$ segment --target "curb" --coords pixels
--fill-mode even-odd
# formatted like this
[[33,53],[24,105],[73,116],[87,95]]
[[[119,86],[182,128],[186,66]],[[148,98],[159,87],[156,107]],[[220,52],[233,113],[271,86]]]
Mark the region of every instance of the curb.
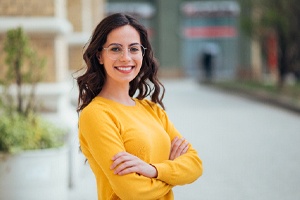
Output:
[[276,106],[280,107],[293,112],[300,115],[300,102],[296,102],[295,100],[288,97],[272,95],[266,92],[262,91],[253,91],[246,89],[230,87],[216,85],[214,84],[206,84],[209,86],[222,91],[225,92],[229,92],[233,94],[238,95],[237,94],[246,98],[251,99],[265,103]]

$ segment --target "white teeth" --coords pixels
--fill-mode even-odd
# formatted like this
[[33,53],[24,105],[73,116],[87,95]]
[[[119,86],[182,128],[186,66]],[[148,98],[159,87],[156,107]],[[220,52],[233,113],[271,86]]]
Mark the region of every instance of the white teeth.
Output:
[[117,67],[118,70],[125,71],[129,71],[133,68],[131,67]]

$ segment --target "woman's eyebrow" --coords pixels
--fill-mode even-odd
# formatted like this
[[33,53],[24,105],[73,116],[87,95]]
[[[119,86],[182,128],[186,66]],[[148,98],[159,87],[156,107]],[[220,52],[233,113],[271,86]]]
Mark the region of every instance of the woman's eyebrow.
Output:
[[112,43],[107,46],[110,46],[115,45],[119,46],[123,46],[121,44],[117,43]]
[[128,46],[140,45],[140,43],[133,43]]
[[[118,43],[112,43],[107,46],[111,46],[114,45],[123,47],[123,45]],[[141,43],[136,42],[134,43],[132,43],[127,46],[141,45],[139,44]]]

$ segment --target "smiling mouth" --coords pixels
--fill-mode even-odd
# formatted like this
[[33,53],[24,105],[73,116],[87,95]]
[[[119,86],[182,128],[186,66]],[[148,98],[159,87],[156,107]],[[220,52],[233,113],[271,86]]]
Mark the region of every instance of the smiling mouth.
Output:
[[131,71],[134,67],[132,66],[128,66],[130,67],[115,67],[116,69],[123,72],[127,72]]

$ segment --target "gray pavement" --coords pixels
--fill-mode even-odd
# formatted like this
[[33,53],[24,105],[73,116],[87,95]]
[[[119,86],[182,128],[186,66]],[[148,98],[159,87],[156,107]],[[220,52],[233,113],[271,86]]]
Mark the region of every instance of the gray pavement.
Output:
[[[192,80],[185,79],[181,80],[167,80],[163,81],[167,90],[165,98],[166,109],[170,118],[178,129],[192,144],[198,151],[204,166],[204,175],[190,185],[179,186],[174,189],[175,199],[180,200],[300,200],[300,147],[300,115],[275,107],[209,88],[198,84]],[[79,175],[77,183],[74,188],[70,191],[69,200],[96,200],[96,190],[95,181],[88,165],[83,165],[83,157],[79,154],[80,160],[79,165]]]

